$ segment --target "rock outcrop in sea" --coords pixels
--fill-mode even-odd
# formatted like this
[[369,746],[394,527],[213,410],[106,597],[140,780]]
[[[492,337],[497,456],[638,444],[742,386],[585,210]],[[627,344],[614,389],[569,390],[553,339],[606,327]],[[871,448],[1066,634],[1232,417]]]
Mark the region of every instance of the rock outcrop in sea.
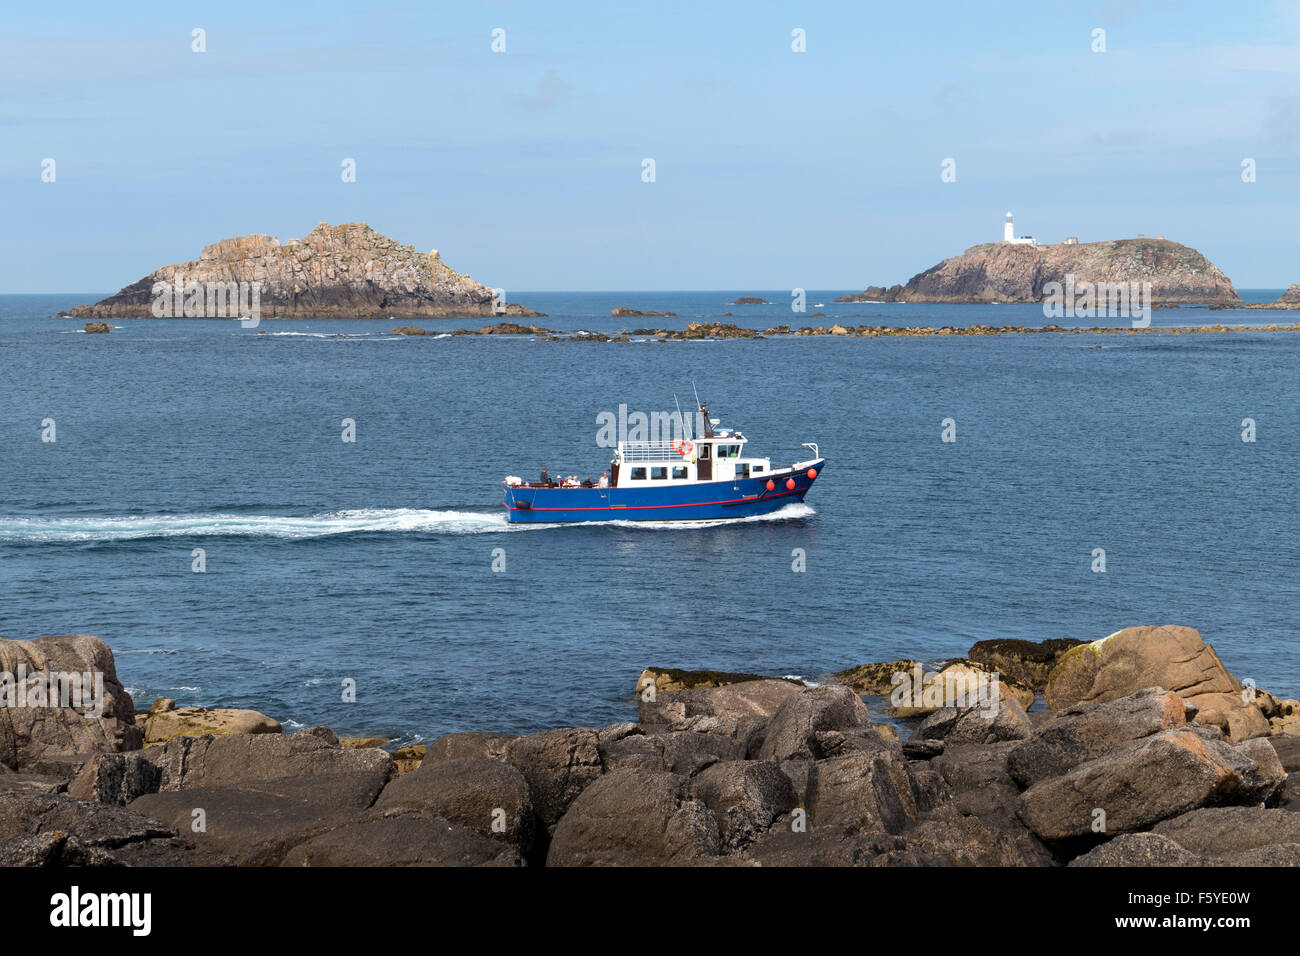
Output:
[[[436,249],[426,254],[380,234],[362,222],[333,226],[323,222],[303,238],[284,241],[262,234],[222,240],[204,248],[197,261],[164,266],[96,304],[75,307],[66,315],[83,318],[157,318],[155,285],[199,290],[200,309],[187,310],[179,294],[165,317],[241,317],[252,300],[253,283],[261,284],[257,302],[261,318],[425,318],[540,315],[524,306],[510,303],[495,311],[493,290],[445,265]],[[208,293],[209,284],[221,292],[220,314],[211,314],[217,304]],[[188,301],[192,292],[181,292]]]
[[[636,720],[531,733],[460,732],[443,735],[420,752],[381,750],[382,738],[340,739],[326,726],[284,735],[278,723],[254,711],[179,709],[167,699],[141,715],[118,680],[107,644],[85,635],[0,642],[0,671],[26,666],[29,676],[45,669],[103,674],[104,712],[56,706],[0,706],[0,866],[338,865],[557,866],[623,865],[1146,866],[1300,865],[1300,705],[1244,686],[1191,627],[1134,627],[1097,641],[984,641],[940,672],[998,689],[996,698],[949,696],[945,690],[909,725],[878,722],[860,691],[889,693],[921,664],[910,660],[851,668],[820,687],[744,673],[647,668],[636,682]],[[1046,696],[1047,710],[1029,709],[1006,679]]]
[[874,285],[858,295],[839,297],[838,302],[1017,303],[1043,302],[1047,295],[1045,288],[1050,281],[1065,284],[1069,275],[1076,284],[1150,282],[1153,303],[1237,303],[1241,298],[1226,275],[1197,250],[1165,239],[1140,238],[1088,243],[1063,243],[1036,245],[999,242],[978,244],[912,277],[905,285],[896,285],[887,289]]

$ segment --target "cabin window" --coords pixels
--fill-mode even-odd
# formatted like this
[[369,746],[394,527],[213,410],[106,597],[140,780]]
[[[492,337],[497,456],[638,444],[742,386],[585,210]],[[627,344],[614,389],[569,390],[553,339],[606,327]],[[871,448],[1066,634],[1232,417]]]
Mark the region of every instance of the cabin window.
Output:
[[668,470],[666,466],[664,467],[655,467],[651,468],[651,478],[654,480],[666,480],[668,476]]
[[751,467],[755,473],[761,472],[764,470],[764,466],[760,464],[756,464]]
[[729,444],[727,445],[718,445],[718,458],[734,458],[739,456],[740,450],[740,445]]
[[688,471],[686,466],[674,466],[672,470],[672,478],[675,480],[685,480],[688,476]]
[[710,445],[706,443],[700,445],[699,455],[698,457],[702,460],[708,460],[710,457]]
[[646,467],[634,467],[631,471],[631,480],[646,480]]

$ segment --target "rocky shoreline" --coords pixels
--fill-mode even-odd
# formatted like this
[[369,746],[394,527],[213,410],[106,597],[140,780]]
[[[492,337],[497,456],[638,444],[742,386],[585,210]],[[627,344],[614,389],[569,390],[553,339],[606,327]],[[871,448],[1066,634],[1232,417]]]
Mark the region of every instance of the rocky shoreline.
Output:
[[[17,705],[12,680],[0,714],[0,866],[348,865],[1145,866],[1300,865],[1300,701],[1279,699],[1235,678],[1191,627],[1131,627],[1098,641],[981,641],[963,658],[925,669],[915,660],[859,665],[818,686],[754,675],[648,668],[636,682],[636,721],[527,733],[447,733],[423,749],[388,753],[379,738],[341,739],[324,726],[285,735],[277,722],[256,712],[181,708],[164,699],[140,713],[118,680],[108,645],[85,634],[0,643],[0,672],[101,674],[102,710]],[[887,709],[901,724],[879,721]]]
[[1218,324],[1202,326],[1174,327],[1065,327],[1054,325],[1041,327],[976,325],[967,327],[889,326],[845,326],[837,323],[830,326],[805,327],[777,326],[761,330],[742,327],[731,323],[691,321],[684,329],[639,328],[612,334],[582,329],[572,335],[534,325],[505,322],[477,329],[429,330],[416,327],[397,327],[391,333],[409,336],[474,335],[531,335],[543,342],[633,342],[639,339],[659,342],[713,339],[748,339],[759,340],[779,336],[834,336],[852,338],[921,338],[941,336],[964,337],[1047,334],[1070,335],[1212,334],[1254,332],[1300,332],[1300,324],[1256,326]]

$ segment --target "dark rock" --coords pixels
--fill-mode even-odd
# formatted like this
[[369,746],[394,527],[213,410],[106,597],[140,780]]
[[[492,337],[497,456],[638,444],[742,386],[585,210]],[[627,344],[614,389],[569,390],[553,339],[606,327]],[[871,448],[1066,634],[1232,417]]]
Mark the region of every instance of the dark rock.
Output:
[[[276,865],[283,859],[290,849],[322,833],[357,821],[378,796],[385,778],[372,772],[319,774],[257,782],[241,786],[202,786],[143,795],[132,802],[127,809],[161,820],[206,851],[231,858],[241,865]],[[195,829],[201,820],[204,829]]]
[[768,722],[758,757],[779,761],[822,756],[818,751],[816,736],[819,731],[841,731],[853,728],[870,728],[871,720],[867,706],[853,690],[844,685],[826,685],[821,687],[801,689],[786,698]]
[[119,865],[112,852],[97,847],[87,846],[76,837],[60,830],[55,830],[0,843],[0,867],[110,867]]
[[999,685],[1002,689],[996,702],[980,703],[963,707],[944,707],[927,716],[912,735],[917,740],[942,740],[946,743],[966,743],[989,744],[1001,741],[1027,739],[1032,731],[1029,719],[1022,705],[1004,685]]
[[1064,652],[1083,643],[1079,640],[1065,638],[1034,642],[1016,639],[997,639],[980,641],[973,645],[968,655],[970,659],[994,671],[1010,682],[1021,684],[1040,692],[1046,686],[1050,672]]
[[1051,865],[1051,858],[1031,852],[1026,855],[1018,843],[1005,839],[1004,834],[988,827],[977,817],[963,815],[952,807],[945,807],[929,815],[903,834],[904,847],[887,851],[871,862],[876,866],[951,866],[974,867],[1039,866]]
[[598,746],[598,735],[595,730],[578,728],[549,730],[515,739],[506,747],[506,759],[521,772],[528,785],[537,817],[547,826],[555,824],[581,792],[602,774],[602,766]]
[[376,793],[393,774],[393,762],[389,753],[376,749],[341,748],[313,734],[297,733],[292,735],[258,734],[207,735],[200,737],[177,737],[160,746],[149,748],[141,753],[160,769],[159,790],[179,790],[197,787],[239,786],[291,778],[304,780],[320,776],[361,774],[372,778]]
[[161,773],[157,764],[139,752],[95,755],[67,788],[68,795],[77,798],[124,806],[139,796],[158,791],[161,781]]
[[790,780],[774,762],[731,760],[714,764],[701,772],[692,780],[691,787],[693,794],[707,805],[718,823],[723,847],[730,851],[736,851],[751,843],[781,815],[793,809],[796,804],[795,793]]
[[945,742],[941,739],[912,739],[902,744],[902,749],[904,756],[910,759],[927,760],[943,754],[945,749]]
[[658,735],[663,743],[663,767],[670,772],[690,776],[719,761],[743,760],[747,752],[743,742],[719,734],[688,731],[673,731]]
[[1050,722],[1035,731],[1032,737],[1012,751],[1008,758],[1008,772],[1023,786],[1027,787],[1049,777],[1057,776],[1085,762],[1123,749],[1152,734],[1187,725],[1186,706],[1177,695],[1159,688],[1148,688],[1134,695],[1105,703],[1077,705],[1067,709]]
[[640,725],[679,725],[691,717],[709,716],[762,722],[771,717],[788,697],[800,692],[798,685],[786,681],[765,679],[721,686],[655,694],[653,700],[639,699]]
[[1300,815],[1282,810],[1273,810],[1256,807],[1216,807],[1198,809],[1159,823],[1152,829],[1154,833],[1170,838],[1187,850],[1195,853],[1216,855],[1259,848],[1275,844],[1300,844]]
[[460,732],[446,734],[438,738],[427,746],[424,762],[430,763],[447,760],[474,758],[482,758],[505,759],[506,747],[514,740],[518,739],[516,735],[487,732]]
[[1153,833],[1120,834],[1114,839],[1095,848],[1069,862],[1070,867],[1128,867],[1132,866],[1151,867],[1184,867],[1196,865],[1199,861],[1198,855],[1190,852],[1168,837]]
[[425,765],[388,783],[375,803],[375,810],[409,809],[444,818],[463,827],[516,844],[525,855],[531,848],[534,835],[534,813],[528,786],[520,772],[508,763],[488,758],[472,758],[457,760],[447,760]]
[[906,842],[902,837],[882,832],[863,833],[851,828],[840,826],[817,826],[802,830],[793,830],[787,820],[776,824],[742,853],[744,859],[762,866],[773,867],[851,867],[870,866],[885,852],[906,850]]
[[690,798],[687,780],[675,774],[635,769],[623,769],[610,772],[586,788],[573,802],[556,827],[547,858],[547,866],[600,865],[660,865],[692,862],[718,855],[721,849],[718,823],[704,804]]
[[283,866],[467,866],[522,866],[518,847],[495,840],[445,819],[412,813],[396,813],[388,816],[381,815],[345,824],[300,843],[287,853],[283,861]]
[[[138,749],[142,743],[141,731],[134,723],[134,704],[117,678],[112,652],[102,640],[88,635],[64,635],[21,641],[0,639],[0,672],[13,675],[13,683],[0,684],[0,763],[19,771],[31,770],[44,759],[72,755],[86,755]],[[25,703],[48,703],[49,691],[62,703],[58,686],[51,688],[43,675],[47,672],[53,675],[89,675],[89,685],[81,684],[81,701],[66,697],[73,706],[10,706],[6,696],[22,694]],[[95,711],[95,682],[102,674],[102,714],[90,717]],[[16,680],[20,674],[27,675],[20,686]]]
[[643,735],[644,731],[639,725],[633,722],[618,722],[607,726],[598,732],[599,743],[601,747],[624,739],[631,736]]
[[0,843],[48,832],[60,831],[73,835],[82,845],[112,849],[130,843],[161,837],[175,837],[174,830],[148,815],[124,808],[52,794],[2,794],[0,798]]
[[632,768],[661,771],[666,769],[664,753],[665,745],[662,737],[640,734],[625,737],[608,743],[602,739],[599,748],[600,759],[606,772],[617,769]]
[[[1122,751],[1084,763],[1062,775],[1045,779],[1025,791],[1020,797],[1019,814],[1030,829],[1045,840],[1065,840],[1103,832],[1112,834],[1146,829],[1161,820],[1207,805],[1249,804],[1260,800],[1260,783],[1251,784],[1247,779],[1257,772],[1257,763],[1223,741],[1206,740],[1187,728],[1156,733]],[[1105,831],[1093,831],[1096,810],[1105,811]]]
[[844,827],[860,832],[880,831],[899,833],[919,816],[913,788],[904,760],[891,750],[874,754],[856,752],[840,757],[817,761],[811,771],[808,784],[807,807],[810,825],[817,827],[831,826]]

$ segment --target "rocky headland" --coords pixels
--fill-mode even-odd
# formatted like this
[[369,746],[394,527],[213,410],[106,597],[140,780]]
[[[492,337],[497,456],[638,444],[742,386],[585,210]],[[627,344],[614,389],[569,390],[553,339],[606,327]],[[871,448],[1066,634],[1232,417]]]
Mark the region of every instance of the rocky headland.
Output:
[[[95,672],[103,675],[102,713],[57,706],[13,706],[0,707],[0,866],[332,865],[1115,866],[1300,865],[1300,737],[1300,705],[1242,684],[1191,627],[1133,627],[1095,641],[984,641],[951,662],[898,661],[852,667],[820,686],[752,674],[648,668],[629,691],[629,720],[602,727],[565,727],[528,734],[470,732],[445,734],[422,750],[386,751],[383,738],[343,739],[324,726],[285,735],[277,721],[256,712],[179,707],[166,699],[139,713],[117,677],[108,645],[85,634],[0,643],[0,670]],[[900,697],[907,675],[925,675]]]
[[[261,318],[438,318],[500,315],[532,317],[540,314],[516,303],[494,312],[493,290],[445,265],[436,249],[426,254],[380,234],[361,222],[338,225],[320,224],[303,238],[284,241],[262,234],[222,240],[204,248],[198,260],[164,266],[96,304],[78,306],[65,314],[75,318],[157,318],[155,284],[181,287],[197,282],[202,306],[189,312],[180,300],[167,307],[167,317],[241,317],[240,304],[250,304],[253,283],[260,284],[258,303]],[[223,287],[219,315],[212,315],[207,293],[208,285]],[[248,288],[238,292],[240,282]]]
[[888,287],[872,286],[859,294],[837,298],[836,302],[991,303],[1041,303],[1047,295],[1045,288],[1051,281],[1065,284],[1071,275],[1075,284],[1150,282],[1153,303],[1239,303],[1241,298],[1228,278],[1199,251],[1165,239],[1138,238],[1100,242],[1035,245],[998,242],[978,244],[912,277],[906,284]]

